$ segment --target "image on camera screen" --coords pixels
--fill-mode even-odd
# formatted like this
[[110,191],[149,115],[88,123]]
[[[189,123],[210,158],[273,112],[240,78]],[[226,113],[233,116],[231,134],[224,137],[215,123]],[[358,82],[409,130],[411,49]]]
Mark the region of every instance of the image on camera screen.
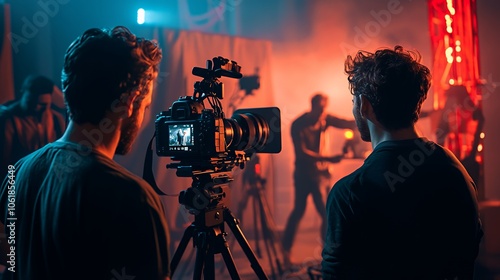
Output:
[[182,151],[184,150],[189,151],[188,147],[192,147],[194,145],[193,124],[168,124],[169,134],[169,144],[170,150],[177,150]]

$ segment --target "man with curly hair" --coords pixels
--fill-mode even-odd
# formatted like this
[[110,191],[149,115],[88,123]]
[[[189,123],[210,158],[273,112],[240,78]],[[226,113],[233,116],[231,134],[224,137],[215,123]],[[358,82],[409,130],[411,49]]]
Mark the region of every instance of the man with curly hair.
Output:
[[337,182],[330,193],[327,202],[327,232],[323,253],[322,271],[324,279],[471,279],[482,233],[476,196],[476,186],[461,163],[450,151],[420,135],[415,128],[422,103],[425,99],[430,86],[431,75],[429,69],[420,63],[419,52],[405,50],[399,45],[393,49],[382,49],[372,53],[360,51],[355,57],[348,56],[345,67],[353,99],[353,114],[363,140],[371,142],[373,150],[360,168]]
[[62,74],[62,87],[70,120],[65,134],[58,140],[21,159],[13,166],[9,166],[9,174],[0,189],[0,219],[4,225],[7,236],[15,235],[15,242],[6,253],[15,251],[15,264],[7,253],[7,279],[169,279],[169,233],[161,201],[150,185],[141,178],[128,171],[113,160],[114,154],[125,154],[129,151],[141,125],[146,110],[151,103],[153,87],[163,53],[156,42],[137,37],[124,27],[116,27],[110,30],[93,28],[86,31],[67,48]]

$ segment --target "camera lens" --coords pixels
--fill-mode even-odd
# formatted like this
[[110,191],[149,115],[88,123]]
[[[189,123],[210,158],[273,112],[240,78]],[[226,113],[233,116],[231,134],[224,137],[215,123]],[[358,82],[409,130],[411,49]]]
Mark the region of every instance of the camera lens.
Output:
[[237,150],[247,152],[252,151],[252,152],[261,150],[265,145],[269,135],[269,127],[266,121],[260,116],[249,113],[242,114],[234,114],[231,119],[224,119],[225,138],[228,151],[229,150]]

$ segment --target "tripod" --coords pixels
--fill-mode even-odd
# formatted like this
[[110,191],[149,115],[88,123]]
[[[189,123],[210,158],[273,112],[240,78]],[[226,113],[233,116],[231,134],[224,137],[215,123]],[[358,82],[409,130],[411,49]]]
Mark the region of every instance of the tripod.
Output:
[[266,197],[265,192],[265,186],[266,180],[260,176],[260,169],[259,158],[256,156],[246,164],[247,166],[243,174],[243,185],[247,185],[249,186],[245,193],[242,197],[244,198],[237,209],[237,214],[241,216],[241,215],[246,208],[250,199],[252,199],[253,207],[253,219],[255,239],[255,248],[258,258],[262,257],[260,246],[260,234],[257,220],[260,220],[260,227],[262,232],[262,236],[266,253],[271,269],[271,274],[275,280],[284,273],[280,262],[276,246],[278,246],[280,252],[282,252],[280,239],[275,229],[276,227],[274,223]]
[[259,279],[268,279],[253,252],[241,229],[238,224],[239,222],[232,214],[228,208],[224,206],[222,202],[225,197],[225,188],[227,188],[227,182],[231,181],[229,173],[215,174],[214,173],[193,177],[193,186],[180,194],[179,201],[192,209],[201,208],[198,206],[203,206],[202,210],[197,212],[195,216],[195,221],[186,229],[170,264],[172,277],[190,240],[193,239],[193,244],[197,248],[193,279],[201,279],[202,272],[205,279],[215,279],[214,254],[221,253],[229,273],[232,279],[240,279],[238,272],[225,237],[227,234],[224,229],[224,223],[227,224],[233,233]]

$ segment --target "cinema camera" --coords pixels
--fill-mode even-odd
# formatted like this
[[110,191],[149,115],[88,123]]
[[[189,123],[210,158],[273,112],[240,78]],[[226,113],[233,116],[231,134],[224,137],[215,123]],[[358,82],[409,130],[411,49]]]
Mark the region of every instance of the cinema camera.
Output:
[[[241,109],[235,111],[231,118],[225,118],[221,102],[224,96],[223,84],[217,79],[223,76],[238,79],[242,77],[241,68],[236,62],[219,56],[207,61],[206,68],[193,67],[192,74],[204,78],[194,83],[194,96],[183,96],[173,103],[169,109],[158,114],[155,122],[156,136],[156,152],[158,156],[171,157],[173,163],[167,165],[167,168],[177,169],[177,177],[193,177],[193,186],[180,194],[179,201],[190,210],[200,210],[217,206],[225,195],[225,190],[228,182],[232,180],[231,171],[236,165],[244,169],[244,163],[255,153],[280,153],[281,147],[280,110],[276,107]],[[206,99],[212,108],[206,108],[204,103]]]

